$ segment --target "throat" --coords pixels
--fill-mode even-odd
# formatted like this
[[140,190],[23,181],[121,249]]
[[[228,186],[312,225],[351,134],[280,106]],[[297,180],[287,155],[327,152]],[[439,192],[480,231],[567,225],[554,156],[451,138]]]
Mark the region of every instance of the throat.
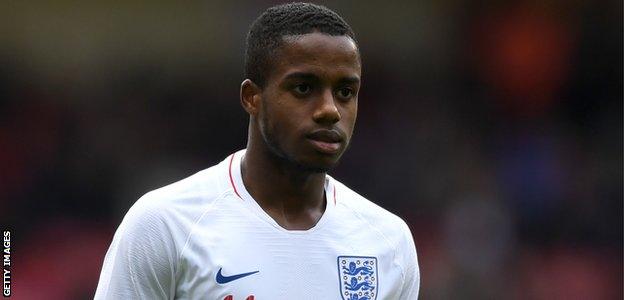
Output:
[[313,228],[319,221],[326,210],[327,204],[325,193],[325,173],[317,173],[300,176],[302,174],[292,174],[265,164],[257,164],[248,152],[241,162],[241,174],[245,188],[257,203],[278,225],[287,230],[307,230]]
[[264,206],[258,202],[258,203],[267,214],[281,227],[287,230],[308,230],[316,226],[316,225],[322,217],[326,210],[327,204],[326,197],[323,197],[323,204],[319,207],[310,207],[306,209],[296,208],[297,209],[292,209],[285,206],[280,207],[276,206]]

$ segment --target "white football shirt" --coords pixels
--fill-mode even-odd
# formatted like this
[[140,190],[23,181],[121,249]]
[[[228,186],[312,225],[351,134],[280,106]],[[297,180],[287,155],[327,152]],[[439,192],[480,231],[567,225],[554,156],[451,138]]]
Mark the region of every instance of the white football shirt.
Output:
[[326,177],[325,190],[327,202],[326,210],[316,225],[308,230],[287,230],[278,225],[256,202],[246,190],[242,180],[240,165],[245,149],[231,155],[219,164],[180,181],[148,193],[139,199],[128,212],[116,232],[105,259],[94,299],[176,299],[255,300],[304,299],[319,300],[342,299],[355,300],[394,299],[417,300],[420,278],[415,246],[409,228],[403,220],[364,198],[329,176]]

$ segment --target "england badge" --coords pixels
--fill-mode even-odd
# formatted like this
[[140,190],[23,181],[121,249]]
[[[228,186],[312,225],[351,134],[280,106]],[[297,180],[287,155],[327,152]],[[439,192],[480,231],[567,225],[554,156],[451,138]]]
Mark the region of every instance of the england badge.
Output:
[[343,300],[376,300],[378,292],[377,260],[375,257],[355,256],[338,256],[337,260],[340,283],[340,291]]

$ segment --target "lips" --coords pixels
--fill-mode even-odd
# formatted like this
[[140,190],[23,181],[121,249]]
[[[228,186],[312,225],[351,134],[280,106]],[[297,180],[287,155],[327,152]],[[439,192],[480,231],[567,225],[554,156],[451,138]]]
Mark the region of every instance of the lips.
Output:
[[307,137],[310,141],[317,151],[328,154],[333,154],[337,153],[340,149],[343,139],[342,135],[338,131],[334,130],[317,130],[308,135]]

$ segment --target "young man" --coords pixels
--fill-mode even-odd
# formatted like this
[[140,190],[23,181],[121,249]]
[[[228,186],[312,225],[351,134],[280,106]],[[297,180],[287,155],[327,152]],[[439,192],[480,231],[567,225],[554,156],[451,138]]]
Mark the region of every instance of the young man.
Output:
[[250,117],[247,149],[236,152],[219,164],[176,183],[148,193],[134,204],[119,227],[106,256],[95,299],[215,299],[219,300],[308,299],[322,300],[333,299],[417,299],[420,278],[414,242],[408,227],[401,219],[362,197],[326,174],[337,162],[349,144],[356,118],[361,72],[360,54],[351,28],[339,15],[324,7],[300,2],[268,8],[253,24],[247,37],[246,78],[241,85],[240,96],[242,105]]

